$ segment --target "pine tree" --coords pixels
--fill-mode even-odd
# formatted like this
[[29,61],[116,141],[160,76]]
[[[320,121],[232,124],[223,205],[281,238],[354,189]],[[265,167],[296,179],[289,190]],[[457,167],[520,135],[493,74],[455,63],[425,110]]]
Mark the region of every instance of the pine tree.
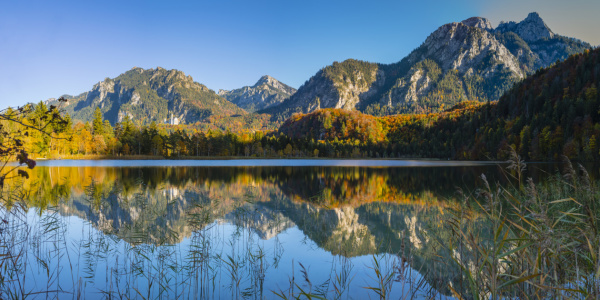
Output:
[[101,110],[97,107],[96,108],[94,113],[93,124],[93,131],[94,135],[99,135],[103,134],[103,122]]

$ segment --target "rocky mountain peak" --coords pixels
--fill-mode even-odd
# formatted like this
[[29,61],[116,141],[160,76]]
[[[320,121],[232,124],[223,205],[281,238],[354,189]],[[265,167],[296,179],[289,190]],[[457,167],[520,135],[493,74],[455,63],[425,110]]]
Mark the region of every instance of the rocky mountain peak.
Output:
[[246,114],[243,110],[219,96],[202,84],[193,81],[193,78],[178,70],[173,69],[169,70],[159,67],[152,69],[144,69],[135,67],[114,78],[108,78],[94,85],[91,90],[80,95],[71,100],[65,109],[75,120],[88,121],[96,107],[100,107],[105,119],[112,123],[121,122],[125,116],[147,123],[154,121],[158,123],[178,124],[183,123],[193,123],[204,120],[213,115],[227,116],[231,115]]
[[468,26],[462,23],[451,23],[443,25],[430,35],[426,40],[423,45],[409,56],[409,61],[416,63],[425,59],[432,58],[436,60],[444,72],[451,69],[458,70],[462,75],[471,71],[468,70],[478,69],[483,76],[495,72],[497,65],[520,78],[524,75],[521,70],[516,59],[490,32],[479,27]]
[[296,92],[296,89],[286,85],[274,78],[268,75],[264,75],[252,86],[247,86],[229,91],[225,90],[219,90],[218,94],[223,97],[242,108],[248,111],[254,111],[272,106],[280,103]]
[[259,79],[253,87],[257,87],[265,84],[270,85],[274,85],[277,83],[279,83],[279,81],[272,77],[268,75],[264,75]]
[[540,16],[537,12],[533,12],[529,13],[525,20],[523,22],[544,23],[544,22]]
[[489,31],[493,30],[493,26],[492,26],[490,21],[486,18],[478,17],[472,17],[460,22],[467,26],[479,28]]
[[532,12],[522,21],[518,23],[512,21],[510,22],[501,22],[499,26],[496,29],[496,31],[503,32],[512,31],[518,35],[524,40],[528,42],[533,42],[545,38],[553,38],[555,35],[542,19],[537,12]]
[[270,89],[274,90],[278,90],[282,92],[288,96],[294,93],[296,90],[293,88],[268,75],[264,75],[256,82],[254,86],[250,87],[253,88]]

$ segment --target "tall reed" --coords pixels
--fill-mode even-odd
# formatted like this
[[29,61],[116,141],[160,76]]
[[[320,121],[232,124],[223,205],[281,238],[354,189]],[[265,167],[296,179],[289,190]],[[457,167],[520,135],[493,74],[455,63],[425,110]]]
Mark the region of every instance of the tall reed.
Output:
[[[453,231],[454,241],[441,244],[453,254],[453,262],[461,268],[467,292],[460,291],[451,286],[449,287],[457,298],[465,299],[536,298],[556,299],[561,298],[595,298],[599,297],[600,253],[600,237],[598,233],[600,213],[599,209],[600,193],[585,169],[580,165],[576,168],[565,158],[563,175],[555,175],[545,182],[536,185],[531,178],[524,180],[526,165],[513,150],[506,175],[514,180],[514,185],[491,184],[483,174],[481,178],[482,188],[464,197],[464,204],[453,210],[453,218],[446,225]],[[489,229],[485,230],[462,225],[473,211],[484,214],[490,223]]]

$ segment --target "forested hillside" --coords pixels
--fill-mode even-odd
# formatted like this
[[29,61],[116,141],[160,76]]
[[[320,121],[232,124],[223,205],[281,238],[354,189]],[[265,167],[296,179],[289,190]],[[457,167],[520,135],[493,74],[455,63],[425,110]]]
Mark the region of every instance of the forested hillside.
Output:
[[[430,114],[395,115],[376,119],[353,112],[338,110],[320,111],[304,115],[296,115],[284,123],[278,132],[299,140],[295,143],[301,145],[309,139],[337,146],[342,153],[350,153],[358,146],[357,152],[371,151],[383,157],[409,156],[485,160],[490,159],[504,159],[510,146],[516,149],[523,158],[530,160],[558,160],[563,154],[572,159],[599,160],[598,139],[600,135],[600,101],[597,87],[600,83],[600,50],[596,49],[572,56],[563,62],[537,72],[512,88],[499,101],[487,103],[464,102],[442,113]],[[372,139],[365,127],[360,124],[378,123],[374,127],[380,128],[383,138]]]
[[[571,57],[553,67],[540,70],[534,75],[528,78],[505,94],[498,102],[494,117],[490,123],[482,129],[499,131],[504,126],[507,137],[507,142],[517,148],[523,156],[532,159],[555,159],[558,154],[564,154],[571,158],[598,159],[598,144],[597,140],[600,136],[600,101],[597,88],[600,84],[600,48]],[[482,132],[481,137],[485,137],[486,133]]]

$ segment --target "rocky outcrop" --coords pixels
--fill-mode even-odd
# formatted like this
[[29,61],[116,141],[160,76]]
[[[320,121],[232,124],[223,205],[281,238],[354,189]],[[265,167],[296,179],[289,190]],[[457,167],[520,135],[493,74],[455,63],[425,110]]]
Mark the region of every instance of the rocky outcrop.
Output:
[[297,112],[308,113],[323,108],[339,108],[351,110],[357,108],[362,102],[366,101],[377,94],[381,89],[386,77],[385,71],[380,68],[379,64],[350,59],[343,62],[335,62],[331,65],[321,70],[307,81],[296,93],[279,105],[262,111],[266,113],[288,115]]
[[419,97],[428,91],[432,80],[423,70],[417,69],[412,69],[407,76],[398,80],[394,88],[389,91],[382,99],[381,101],[384,105],[393,106],[400,98],[404,103],[418,102]]
[[[342,76],[333,82],[339,93],[339,100],[327,107],[347,109],[351,110],[356,108],[357,106],[362,100],[367,99],[376,94],[381,85],[385,80],[385,73],[377,68],[373,68],[372,70],[366,71],[370,74],[365,74],[359,71],[355,73],[356,80],[351,80],[349,77]],[[375,79],[375,81],[371,81],[364,78],[368,76]]]
[[541,39],[552,39],[555,35],[536,12],[533,12],[528,15],[526,19],[518,23],[513,21],[509,22],[501,22],[499,26],[496,29],[496,31],[504,33],[505,32],[513,32],[520,36],[524,40],[528,42],[532,42],[537,41]]
[[254,111],[264,109],[279,104],[296,92],[296,89],[282,83],[271,76],[265,75],[260,78],[254,86],[247,86],[229,91],[223,90],[219,90],[218,94],[247,111]]
[[167,70],[159,67],[155,69],[144,69],[135,67],[113,79],[108,78],[94,85],[92,90],[70,99],[65,109],[74,119],[85,122],[91,120],[92,114],[96,107],[100,107],[104,118],[112,123],[122,122],[126,117],[144,123],[154,122],[171,124],[190,123],[201,121],[212,115],[218,115],[225,116],[237,114],[246,114],[243,110],[231,103],[203,85],[194,81],[191,76],[186,76],[183,72],[176,70]]
[[470,27],[474,27],[482,29],[489,31],[491,31],[494,29],[490,22],[487,18],[477,17],[472,17],[470,18],[462,21],[461,23],[465,25]]
[[533,73],[537,69],[549,66],[557,61],[561,61],[573,54],[580,53],[587,49],[591,48],[591,45],[576,39],[565,37],[553,32],[541,18],[538,13],[532,12],[522,22],[501,22],[499,26],[493,31],[496,38],[506,45],[513,55],[517,57],[523,70],[529,74]]
[[487,76],[496,71],[498,67],[505,69],[517,77],[522,78],[524,75],[515,57],[490,33],[477,27],[471,27],[461,23],[453,23],[442,26],[428,37],[422,46],[416,51],[409,55],[408,59],[411,64],[415,64],[426,59],[432,59],[438,62],[443,71],[454,70],[458,70],[460,74],[471,73],[476,72],[481,74]]
[[[378,102],[382,105],[390,107],[402,106],[408,109],[415,105],[422,105],[423,100],[435,100],[435,95],[430,92],[442,93],[449,89],[439,86],[445,78],[456,87],[452,95],[444,95],[448,101],[447,105],[452,105],[460,101],[470,98],[468,82],[470,78],[478,78],[484,82],[494,80],[494,76],[500,73],[514,80],[522,79],[525,75],[516,57],[489,32],[489,21],[481,18],[471,18],[460,23],[452,23],[442,26],[428,37],[424,43],[407,57],[406,62],[410,67],[406,75],[399,77],[393,87],[384,94]],[[487,88],[485,85],[481,95],[476,95],[480,98],[495,99],[488,96]],[[450,71],[455,72],[448,76]]]

